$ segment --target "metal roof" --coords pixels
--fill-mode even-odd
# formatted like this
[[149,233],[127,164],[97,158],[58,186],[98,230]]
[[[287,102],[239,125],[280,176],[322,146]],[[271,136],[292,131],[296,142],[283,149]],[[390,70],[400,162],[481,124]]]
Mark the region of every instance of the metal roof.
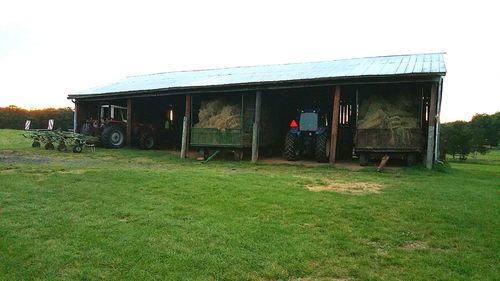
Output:
[[397,55],[314,62],[258,66],[238,67],[204,70],[169,72],[148,75],[132,76],[108,85],[92,88],[69,96],[69,98],[84,97],[88,95],[113,94],[142,91],[184,89],[204,87],[252,84],[323,79],[330,79],[418,75],[446,75],[446,70],[442,53],[430,53],[426,54]]

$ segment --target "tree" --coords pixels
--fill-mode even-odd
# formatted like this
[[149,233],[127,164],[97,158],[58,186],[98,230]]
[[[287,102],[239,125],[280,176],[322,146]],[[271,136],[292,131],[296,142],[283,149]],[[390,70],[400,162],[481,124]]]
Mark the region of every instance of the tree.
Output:
[[0,107],[0,128],[22,129],[26,120],[31,120],[31,128],[46,129],[48,124],[48,119],[54,119],[54,123],[55,129],[67,130],[73,127],[73,110],[70,108],[51,108],[36,110],[27,110],[12,105],[4,108]]
[[457,154],[460,160],[465,160],[470,153],[485,153],[488,148],[497,147],[500,135],[500,112],[491,115],[485,114],[477,114],[472,118],[470,122],[458,121],[442,124],[441,138],[441,142],[447,153],[451,154],[454,159]]
[[446,123],[442,125],[442,142],[446,149],[447,153],[451,154],[454,159],[457,154],[460,160],[465,160],[472,149],[471,132],[469,129],[468,122],[462,121],[454,121],[456,122]]

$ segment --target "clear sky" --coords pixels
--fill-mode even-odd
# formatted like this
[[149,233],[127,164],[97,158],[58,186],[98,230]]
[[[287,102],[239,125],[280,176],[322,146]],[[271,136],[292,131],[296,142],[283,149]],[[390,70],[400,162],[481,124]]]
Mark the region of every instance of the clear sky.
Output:
[[499,38],[500,16],[496,1],[446,1],[432,0],[410,1],[275,1],[269,0],[233,1],[111,1],[107,0],[63,1],[46,0],[42,1],[2,0],[0,4],[0,106],[16,105],[27,108],[33,108],[74,106],[66,98],[68,94],[112,82],[127,76],[169,71],[266,64],[300,62],[371,56],[433,52],[447,52],[445,58],[448,72],[444,83],[442,121],[467,120],[475,113],[493,113],[500,110],[500,102],[498,86],[500,65],[500,47]]

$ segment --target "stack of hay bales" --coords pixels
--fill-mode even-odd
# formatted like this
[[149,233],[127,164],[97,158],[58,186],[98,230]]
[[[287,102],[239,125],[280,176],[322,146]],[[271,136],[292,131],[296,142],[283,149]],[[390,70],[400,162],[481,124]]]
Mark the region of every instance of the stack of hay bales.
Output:
[[233,104],[223,99],[217,99],[209,101],[202,101],[198,115],[199,122],[194,125],[195,128],[210,128],[225,129],[240,128],[241,124],[240,118],[240,114],[241,110],[239,104]]

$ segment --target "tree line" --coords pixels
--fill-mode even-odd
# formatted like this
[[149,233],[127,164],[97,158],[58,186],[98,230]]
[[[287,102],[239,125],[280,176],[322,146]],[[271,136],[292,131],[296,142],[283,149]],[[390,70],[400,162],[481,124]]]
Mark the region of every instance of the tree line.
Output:
[[470,122],[462,121],[457,121],[441,124],[441,136],[442,155],[448,154],[454,158],[458,156],[459,160],[466,160],[469,155],[477,153],[484,153],[490,149],[497,148],[500,137],[500,112],[496,112],[495,114],[475,114]]
[[30,129],[47,129],[49,119],[54,119],[54,129],[58,129],[67,130],[73,128],[73,109],[69,108],[48,108],[44,109],[28,110],[13,105],[6,107],[0,107],[0,129],[24,129],[25,120],[31,120]]

